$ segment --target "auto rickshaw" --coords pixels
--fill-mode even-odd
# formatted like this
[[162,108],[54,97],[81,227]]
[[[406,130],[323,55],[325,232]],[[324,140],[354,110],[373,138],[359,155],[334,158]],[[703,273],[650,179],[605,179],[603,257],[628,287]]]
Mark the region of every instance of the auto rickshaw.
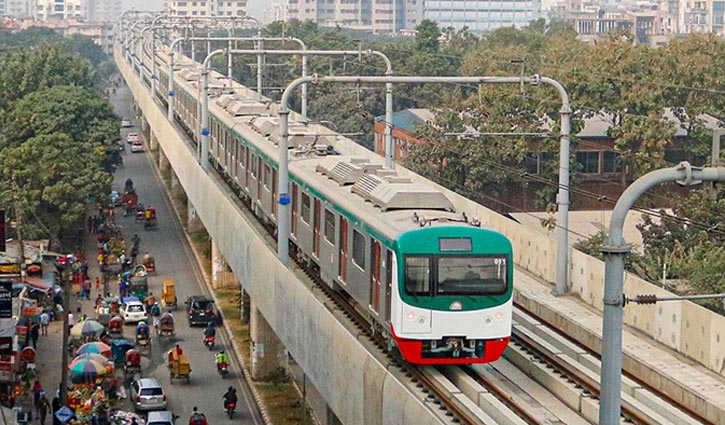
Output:
[[133,296],[141,300],[147,299],[148,291],[148,281],[146,276],[133,276],[130,280],[127,292],[129,296]]
[[173,279],[165,279],[163,283],[161,298],[162,307],[170,310],[174,310],[178,307],[178,303],[176,295],[174,282]]
[[124,320],[120,317],[117,316],[110,319],[108,326],[108,333],[111,338],[123,338],[123,330]]
[[134,349],[134,344],[126,339],[116,339],[111,341],[111,351],[113,356],[113,360],[115,364],[124,364],[125,360],[125,353],[129,350]]
[[145,229],[155,228],[157,225],[157,221],[156,212],[155,208],[151,207],[147,207],[145,211],[144,228]]
[[170,313],[164,313],[161,317],[159,321],[159,327],[158,331],[160,336],[169,338],[175,336],[175,329],[173,317]]
[[143,263],[142,264],[145,268],[145,269],[148,274],[156,274],[155,267],[155,260],[153,256],[148,256],[143,259]]
[[135,349],[131,349],[125,352],[124,375],[126,379],[135,375],[141,373],[141,355],[139,351]]
[[126,191],[122,197],[121,201],[125,209],[124,212],[124,216],[134,213],[137,209],[138,205],[138,196],[133,189]]
[[189,360],[187,356],[183,354],[178,354],[176,350],[173,349],[168,352],[168,366],[170,374],[170,382],[173,384],[175,378],[185,378],[187,383],[189,383],[191,369]]

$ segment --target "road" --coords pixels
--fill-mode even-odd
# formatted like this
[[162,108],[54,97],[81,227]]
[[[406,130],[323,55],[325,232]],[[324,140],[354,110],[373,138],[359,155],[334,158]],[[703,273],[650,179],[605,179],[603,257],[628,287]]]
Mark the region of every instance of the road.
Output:
[[[236,414],[233,421],[251,424],[263,424],[249,390],[243,381],[239,365],[231,354],[232,363],[229,376],[223,381],[217,372],[214,362],[214,353],[226,347],[229,354],[232,350],[229,341],[220,337],[223,332],[217,331],[217,344],[212,354],[202,343],[203,328],[189,328],[183,309],[183,303],[190,295],[207,293],[199,267],[192,254],[179,222],[163,189],[163,185],[152,164],[152,156],[147,153],[131,153],[129,144],[124,157],[124,167],[115,172],[113,189],[122,192],[126,178],[132,178],[141,203],[155,207],[159,224],[155,230],[144,230],[142,223],[135,223],[133,216],[123,217],[121,208],[117,209],[117,223],[122,225],[125,239],[129,244],[134,233],[141,237],[139,260],[147,250],[156,259],[157,275],[149,277],[149,290],[159,297],[164,279],[174,278],[180,307],[174,315],[176,320],[176,338],[169,341],[153,340],[150,361],[144,363],[143,375],[157,377],[168,394],[169,410],[180,416],[181,423],[186,423],[194,405],[207,415],[210,425],[229,422],[223,411],[222,396],[231,384],[237,389],[239,400]],[[177,342],[189,357],[192,370],[190,384],[176,380],[172,386],[169,381],[169,374],[164,360],[165,354]],[[131,107],[133,98],[127,88],[123,87],[110,99],[118,116],[131,118],[134,128],[121,129],[124,142],[127,133],[132,131],[140,133],[139,122],[135,119]],[[133,336],[134,328],[128,325],[125,330],[126,336]],[[110,289],[117,294],[117,286]]]

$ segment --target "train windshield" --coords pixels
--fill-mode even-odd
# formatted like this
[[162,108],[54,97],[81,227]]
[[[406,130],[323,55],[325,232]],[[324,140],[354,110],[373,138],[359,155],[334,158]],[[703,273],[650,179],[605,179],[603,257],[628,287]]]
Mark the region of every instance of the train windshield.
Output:
[[507,256],[405,256],[405,293],[414,296],[493,295],[506,293],[508,285]]

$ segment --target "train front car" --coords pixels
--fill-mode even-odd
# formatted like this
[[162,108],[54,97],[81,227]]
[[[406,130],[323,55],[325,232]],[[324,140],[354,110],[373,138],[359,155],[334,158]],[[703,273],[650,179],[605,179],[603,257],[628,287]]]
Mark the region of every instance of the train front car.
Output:
[[452,226],[431,226],[405,232],[397,239],[396,266],[391,317],[391,333],[404,359],[412,364],[465,364],[493,362],[501,356],[511,336],[513,275],[512,250],[509,240],[498,232],[474,227]]

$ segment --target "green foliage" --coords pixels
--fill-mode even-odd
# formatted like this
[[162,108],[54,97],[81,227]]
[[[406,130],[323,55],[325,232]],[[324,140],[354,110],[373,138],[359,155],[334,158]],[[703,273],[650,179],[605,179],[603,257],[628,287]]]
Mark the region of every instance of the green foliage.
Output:
[[[686,277],[690,286],[695,292],[703,294],[714,294],[725,293],[725,246],[708,243],[694,247],[687,258],[680,261],[675,264],[675,270]],[[723,305],[721,300],[710,300],[701,302],[705,305],[723,314]]]
[[439,48],[439,39],[442,35],[437,23],[428,19],[424,19],[416,28],[417,32],[416,39],[416,49],[427,52],[436,52]]
[[[657,276],[657,269],[649,260],[646,256],[642,256],[636,253],[636,247],[633,243],[628,243],[631,252],[624,257],[624,264],[625,270],[654,280]],[[578,241],[573,244],[573,248],[604,261],[604,256],[599,249],[607,242],[608,236],[606,232],[600,231],[587,239],[583,239]]]

